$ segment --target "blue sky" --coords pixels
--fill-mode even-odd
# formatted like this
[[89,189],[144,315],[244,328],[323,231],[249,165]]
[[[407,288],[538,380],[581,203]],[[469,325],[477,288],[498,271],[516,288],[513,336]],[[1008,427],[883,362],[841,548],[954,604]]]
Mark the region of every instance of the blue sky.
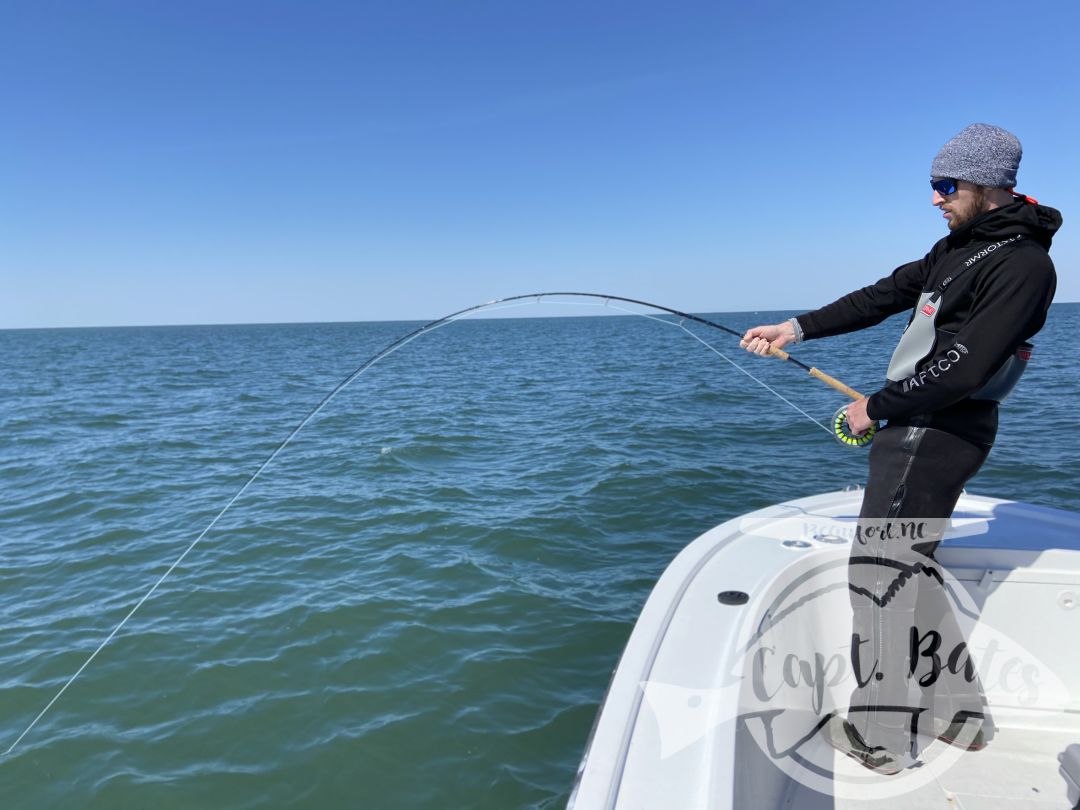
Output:
[[922,255],[946,228],[929,201],[929,163],[942,142],[972,121],[992,122],[1013,130],[1025,145],[1018,189],[1062,210],[1066,221],[1052,254],[1059,270],[1058,301],[1080,301],[1080,157],[1080,68],[1074,52],[1080,12],[1076,3],[682,3],[497,1],[297,2],[25,2],[0,9],[0,99],[0,327],[424,319],[497,297],[564,287],[634,297],[693,311],[813,308]]

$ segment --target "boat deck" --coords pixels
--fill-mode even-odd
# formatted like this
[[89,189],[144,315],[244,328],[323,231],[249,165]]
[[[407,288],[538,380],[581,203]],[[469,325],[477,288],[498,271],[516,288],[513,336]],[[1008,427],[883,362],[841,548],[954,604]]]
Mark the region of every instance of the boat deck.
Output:
[[[999,730],[992,743],[981,751],[962,754],[956,763],[925,786],[892,798],[864,799],[827,796],[794,781],[781,806],[795,810],[908,810],[1072,810],[1073,805],[1066,798],[1062,776],[1059,772],[1058,756],[1069,745],[1080,741],[1078,730],[1003,729]],[[866,772],[861,766],[838,753],[833,767],[840,778],[855,779]],[[890,777],[873,777],[884,781]]]
[[[788,690],[776,679],[768,684],[773,694],[763,705],[753,690],[757,654],[779,666],[790,651],[798,669],[850,649],[851,611],[848,601],[847,562],[862,494],[854,489],[790,501],[731,520],[705,533],[682,551],[663,574],[644,607],[615,672],[580,769],[569,810],[743,810],[749,808],[916,810],[996,810],[1000,808],[1071,808],[1068,781],[1060,771],[1058,756],[1080,741],[1080,541],[1080,515],[1049,508],[964,494],[936,558],[951,576],[956,609],[970,617],[968,644],[988,673],[981,673],[997,732],[984,750],[970,753],[934,740],[920,752],[921,764],[891,776],[872,772],[831,748],[814,726],[832,715],[846,713],[851,679],[825,694],[825,706],[808,691],[809,676]],[[1031,668],[1041,694],[1033,701],[1017,685],[1017,669],[1006,664],[1011,655]]]

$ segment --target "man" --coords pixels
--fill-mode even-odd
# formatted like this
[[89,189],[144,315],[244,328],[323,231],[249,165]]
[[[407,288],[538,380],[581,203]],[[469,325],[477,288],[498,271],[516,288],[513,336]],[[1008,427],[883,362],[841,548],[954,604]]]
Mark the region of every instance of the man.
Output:
[[[915,675],[907,670],[912,641],[927,631],[927,621],[958,634],[939,584],[919,573],[932,566],[932,556],[965,483],[978,471],[988,455],[997,431],[998,405],[1014,386],[1030,355],[1028,340],[1042,328],[1055,290],[1056,275],[1047,250],[1062,221],[1059,212],[1013,191],[1021,155],[1020,142],[1009,132],[990,125],[973,123],[946,143],[931,166],[932,204],[941,210],[950,231],[921,259],[898,267],[891,275],[821,308],[777,324],[757,326],[747,331],[740,345],[759,356],[791,343],[849,332],[874,325],[894,314],[911,309],[910,321],[889,363],[886,383],[878,392],[847,407],[848,428],[860,435],[875,422],[888,423],[875,436],[870,454],[868,479],[860,515],[860,542],[853,543],[849,576],[854,618],[852,657],[856,670],[880,663],[872,677],[857,680],[847,719],[829,741],[870,768],[890,775],[913,763],[917,748],[915,731],[973,751],[984,746],[993,730],[970,657],[961,673],[946,672],[937,684],[929,675],[921,681],[920,705],[910,707]],[[916,543],[870,530],[901,518],[925,522],[929,533]]]

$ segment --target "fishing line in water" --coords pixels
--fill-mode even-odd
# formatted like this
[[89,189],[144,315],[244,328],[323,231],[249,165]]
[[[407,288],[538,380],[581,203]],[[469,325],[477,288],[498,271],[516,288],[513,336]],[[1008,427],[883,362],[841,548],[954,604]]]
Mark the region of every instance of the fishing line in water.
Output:
[[[732,366],[741,373],[748,377],[808,419],[829,434],[833,436],[833,430],[815,418],[761,379],[757,377],[685,326],[683,320],[677,321],[668,320],[657,316],[632,310],[612,304],[610,300],[626,300],[612,298],[602,304],[589,302],[545,302],[537,299],[534,303],[556,303],[567,306],[581,306],[592,307],[601,306],[657,322],[662,324],[679,328]],[[729,330],[724,330],[735,334],[739,334]],[[798,365],[807,368],[802,363]]]
[[[593,293],[569,292],[549,292],[514,296],[490,301],[463,309],[432,321],[395,340],[366,360],[332,389],[292,430],[274,449],[224,506],[119,622],[8,748],[3,756],[9,755],[51,709],[68,689],[213,528],[305,426],[309,424],[339,393],[375,364],[422,336],[479,311],[497,311],[543,303],[585,306],[602,306],[680,328],[737,369],[830,434],[830,429],[685,326],[685,321],[696,322],[741,338],[741,333],[705,318],[636,299]],[[858,393],[820,371],[801,362],[779,349],[773,349],[771,353],[802,368],[838,390],[855,399],[859,398]],[[682,319],[678,322],[614,305],[613,301],[641,306],[667,313]],[[604,303],[544,300],[565,297],[599,299]]]
[[644,313],[634,312],[621,307],[613,306],[611,308],[639,316],[665,324],[676,326],[699,342],[711,351],[716,354],[740,372],[753,380],[775,396],[831,435],[834,431],[818,420],[773,388],[721,352],[690,329],[687,329],[683,323],[671,321]]

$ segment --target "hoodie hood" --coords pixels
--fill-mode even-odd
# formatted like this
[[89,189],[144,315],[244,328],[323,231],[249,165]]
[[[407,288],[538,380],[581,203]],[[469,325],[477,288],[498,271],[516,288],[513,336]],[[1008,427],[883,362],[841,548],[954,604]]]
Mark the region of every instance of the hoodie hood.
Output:
[[996,241],[1020,234],[1035,241],[1048,250],[1054,235],[1062,225],[1062,217],[1059,211],[1048,206],[1030,203],[1023,199],[983,214],[964,227],[948,236],[950,247],[958,247],[968,242],[979,241]]

